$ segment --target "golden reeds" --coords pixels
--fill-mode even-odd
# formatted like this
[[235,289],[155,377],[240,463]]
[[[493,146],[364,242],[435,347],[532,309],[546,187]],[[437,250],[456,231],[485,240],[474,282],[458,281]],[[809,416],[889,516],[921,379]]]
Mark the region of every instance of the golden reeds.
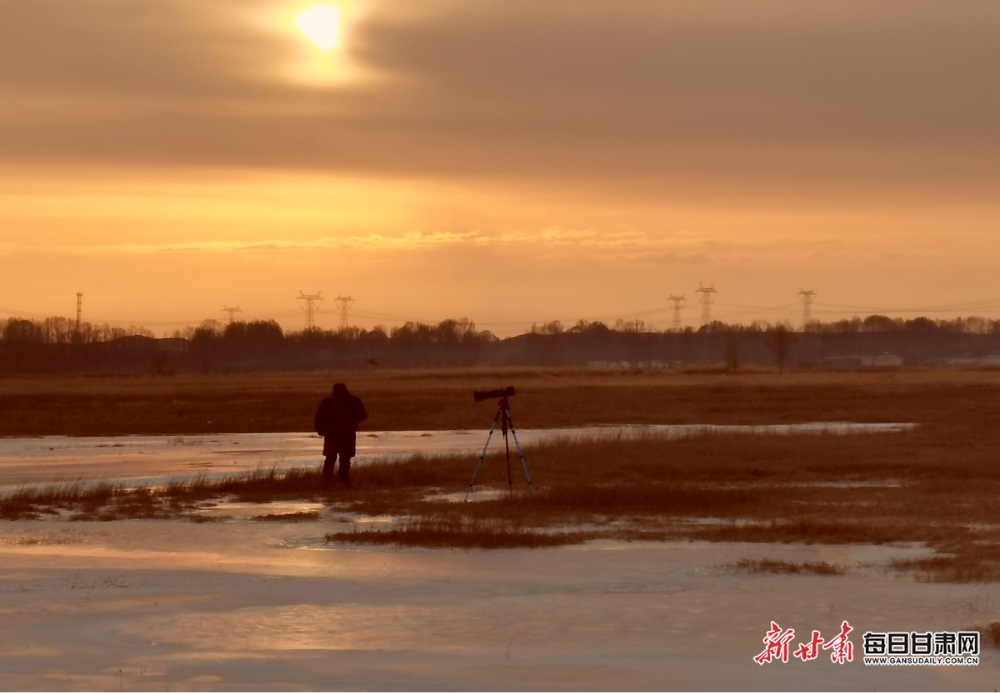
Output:
[[[317,470],[267,470],[227,478],[178,481],[158,489],[76,483],[38,490],[21,489],[0,498],[0,518],[15,519],[53,514],[80,519],[196,517],[200,504],[223,498],[255,504],[281,499],[322,501],[342,515],[391,515],[402,519],[383,530],[331,533],[330,540],[468,547],[545,546],[599,537],[633,540],[689,539],[748,542],[862,543],[922,542],[938,549],[934,557],[894,564],[924,580],[993,581],[1000,579],[1000,527],[993,518],[993,501],[1000,492],[1000,415],[994,405],[1000,390],[1000,374],[992,371],[920,371],[895,373],[696,375],[669,373],[607,374],[531,372],[367,375],[352,385],[373,412],[371,428],[485,428],[494,412],[488,403],[473,403],[471,389],[515,383],[514,418],[523,427],[609,423],[783,423],[805,421],[901,422],[918,424],[914,430],[890,433],[782,435],[710,432],[672,440],[654,435],[563,439],[524,448],[537,491],[528,492],[515,456],[512,494],[508,491],[506,465],[495,451],[487,457],[470,503],[442,500],[441,495],[463,495],[477,460],[469,457],[417,457],[399,462],[355,465],[351,490],[323,490]],[[102,383],[93,396],[139,413],[120,422],[112,417],[93,426],[131,426],[170,398],[183,402],[188,422],[218,411],[227,396],[239,399],[234,412],[265,412],[285,401],[290,410],[275,415],[274,426],[303,426],[331,374],[197,381],[206,392],[201,400],[192,381],[169,379],[142,397],[123,382]],[[49,401],[49,386],[22,384],[24,401]],[[271,521],[323,521],[319,516],[260,516]],[[762,564],[744,569],[794,572],[794,567]],[[37,415],[59,420],[62,403]],[[224,413],[218,430],[228,430]]]

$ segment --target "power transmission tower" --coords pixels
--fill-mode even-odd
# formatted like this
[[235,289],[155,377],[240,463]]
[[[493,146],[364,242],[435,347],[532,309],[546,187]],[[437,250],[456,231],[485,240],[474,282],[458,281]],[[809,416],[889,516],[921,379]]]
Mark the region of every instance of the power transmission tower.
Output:
[[671,295],[669,299],[673,304],[673,318],[672,329],[675,331],[681,331],[682,327],[680,310],[681,312],[681,303],[687,300],[684,296],[679,296]]
[[305,310],[306,315],[305,320],[305,331],[311,331],[315,329],[314,316],[318,304],[324,300],[321,296],[321,291],[311,295],[305,295],[300,289],[300,294],[297,299],[301,308]]
[[350,308],[354,301],[354,299],[350,296],[346,296],[346,297],[338,295],[338,298],[334,299],[340,310],[340,331],[349,328],[348,315]]
[[802,322],[803,330],[811,321],[811,307],[813,298],[816,294],[816,292],[812,290],[800,290],[799,295],[802,296],[803,304],[803,313]]
[[702,313],[701,322],[703,326],[708,325],[712,321],[710,305],[714,302],[717,291],[712,283],[708,288],[700,284],[696,291],[699,295],[699,300],[702,305]]
[[224,306],[221,310],[229,314],[228,323],[226,324],[233,324],[235,317],[235,313],[242,312],[241,307],[232,307]]
[[82,311],[82,301],[83,293],[78,291],[76,295],[77,299],[76,321],[75,328],[76,334],[79,335],[81,329]]

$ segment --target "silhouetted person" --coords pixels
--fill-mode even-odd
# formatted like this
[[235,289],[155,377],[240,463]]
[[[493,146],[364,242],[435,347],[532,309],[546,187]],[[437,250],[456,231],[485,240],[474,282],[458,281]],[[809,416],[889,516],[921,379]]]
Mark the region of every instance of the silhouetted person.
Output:
[[367,418],[367,412],[360,399],[349,392],[343,383],[336,383],[332,389],[332,394],[321,401],[316,412],[314,422],[316,432],[324,438],[323,452],[325,459],[322,473],[324,486],[332,486],[334,469],[338,458],[340,463],[338,474],[340,480],[345,486],[349,486],[350,460],[356,453],[356,434],[359,423]]

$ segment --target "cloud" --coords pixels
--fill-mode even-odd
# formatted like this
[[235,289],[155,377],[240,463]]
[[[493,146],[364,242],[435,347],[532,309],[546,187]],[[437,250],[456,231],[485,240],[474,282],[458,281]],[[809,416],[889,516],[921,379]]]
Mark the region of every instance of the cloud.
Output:
[[159,242],[147,243],[135,242],[113,243],[71,244],[58,245],[4,244],[0,245],[0,252],[8,255],[23,254],[76,255],[103,256],[138,255],[156,255],[164,253],[222,253],[245,252],[300,251],[310,251],[335,247],[327,238],[319,241],[309,243],[297,241],[231,241],[221,240],[178,242]]
[[430,0],[402,8],[398,3],[378,3],[351,28],[350,58],[379,78],[312,88],[287,78],[286,69],[302,46],[263,20],[277,15],[278,0],[196,2],[189,0],[25,0],[6,4],[0,39],[0,96],[8,106],[0,117],[0,136],[6,161],[54,163],[269,168],[401,177],[558,178],[657,182],[679,189],[722,187],[745,191],[868,189],[932,190],[950,194],[994,190],[1000,176],[1000,93],[993,87],[1000,49],[992,30],[1000,19],[1000,6],[988,0],[905,3],[686,0],[549,3],[508,0],[476,3]]
[[451,246],[467,246],[518,247],[530,245],[533,253],[544,253],[548,249],[575,248],[605,250],[658,246],[664,243],[664,238],[631,231],[603,233],[589,229],[570,229],[554,227],[535,231],[520,231],[504,234],[496,234],[473,231],[458,232],[444,231],[415,231],[392,235],[374,233],[339,237],[288,239],[165,241],[139,242],[39,244],[29,241],[18,243],[0,242],[0,254],[11,256],[18,253],[29,254],[41,253],[67,255],[155,255],[163,253],[220,253],[249,252],[311,253],[317,251],[351,249],[381,253],[388,251],[445,248]]
[[77,98],[100,103],[107,98],[112,105],[126,102],[155,104],[169,102],[177,104],[204,99],[214,102],[260,93],[265,81],[260,79],[260,71],[254,71],[255,57],[274,52],[279,44],[276,35],[252,30],[251,16],[261,11],[261,1],[199,3],[188,0],[144,0],[139,3],[122,0],[17,0],[4,4],[4,21],[0,28],[0,74],[6,93],[28,95],[57,95],[66,100]]

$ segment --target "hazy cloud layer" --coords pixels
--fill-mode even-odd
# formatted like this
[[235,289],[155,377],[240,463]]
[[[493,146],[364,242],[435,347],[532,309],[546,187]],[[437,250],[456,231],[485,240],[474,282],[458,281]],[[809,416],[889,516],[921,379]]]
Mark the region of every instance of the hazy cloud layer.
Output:
[[0,152],[5,162],[264,167],[401,176],[554,176],[662,182],[705,188],[722,185],[773,194],[775,187],[924,189],[944,194],[986,194],[1000,182],[1000,96],[994,73],[1000,61],[1000,5],[991,0],[947,2],[658,1],[490,2],[423,1],[402,11],[387,2],[371,3],[346,34],[349,57],[367,78],[324,86],[306,85],[289,77],[288,69],[305,54],[301,40],[272,23],[286,3],[262,0],[0,0]]
[[[947,304],[981,309],[996,292],[997,191],[1000,187],[1000,2],[985,0],[871,2],[864,0],[349,0],[344,52],[323,58],[287,25],[289,14],[308,0],[0,0],[0,290],[6,306],[41,316],[74,308],[80,290],[93,316],[137,322],[157,312],[186,322],[238,302],[249,317],[275,315],[298,326],[297,290],[354,294],[356,314],[523,322],[642,315],[668,321],[665,296],[692,292],[702,282],[718,285],[720,318],[796,319],[800,288],[817,289],[816,315],[827,305],[930,307]],[[320,79],[324,60],[342,71],[336,80]]]

